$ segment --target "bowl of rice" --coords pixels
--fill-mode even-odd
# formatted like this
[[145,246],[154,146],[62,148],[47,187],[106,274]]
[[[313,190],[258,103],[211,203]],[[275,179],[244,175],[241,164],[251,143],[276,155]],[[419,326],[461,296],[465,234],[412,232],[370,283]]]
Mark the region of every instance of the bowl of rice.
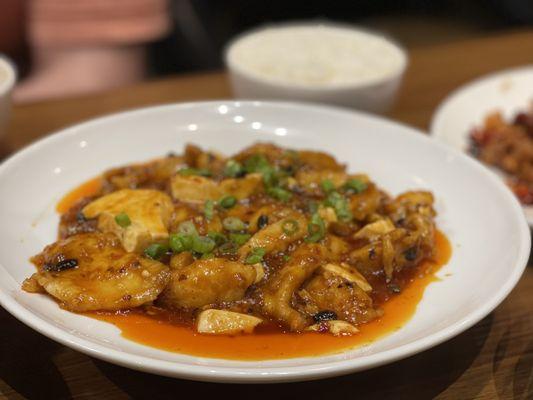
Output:
[[273,99],[296,100],[323,103],[352,108],[378,113],[383,113],[389,110],[395,99],[408,63],[407,53],[396,43],[383,35],[355,27],[344,25],[325,23],[293,23],[263,27],[240,35],[227,46],[225,53],[225,59],[235,97],[247,99]]

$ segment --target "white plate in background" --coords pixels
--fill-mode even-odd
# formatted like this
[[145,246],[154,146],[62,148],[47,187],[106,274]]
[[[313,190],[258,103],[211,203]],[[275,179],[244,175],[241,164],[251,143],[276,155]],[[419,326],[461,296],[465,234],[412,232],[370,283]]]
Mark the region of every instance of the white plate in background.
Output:
[[[414,129],[374,116],[322,106],[303,105],[295,103],[221,101],[160,106],[113,115],[79,124],[37,142],[8,159],[0,167],[0,300],[4,308],[30,327],[59,342],[94,357],[139,370],[180,378],[221,382],[280,382],[316,379],[355,372],[398,360],[436,345],[466,330],[487,315],[507,296],[522,274],[530,252],[530,234],[520,206],[512,194],[496,176],[464,154],[429,138]],[[60,309],[55,301],[44,295],[22,292],[20,284],[35,271],[28,258],[56,239],[58,217],[53,208],[64,193],[111,167],[151,159],[172,151],[181,152],[188,141],[230,154],[259,140],[273,142],[286,147],[317,149],[332,153],[352,171],[365,171],[381,187],[394,194],[410,189],[424,188],[432,191],[436,198],[437,222],[453,245],[451,261],[438,272],[440,279],[428,286],[413,318],[400,329],[368,345],[336,354],[280,360],[240,361],[198,357],[159,350],[123,338],[115,326]]]
[[[482,125],[486,116],[492,112],[499,111],[508,119],[513,118],[518,112],[526,110],[533,102],[533,66],[527,66],[503,71],[483,77],[461,87],[450,94],[439,106],[433,116],[430,129],[430,134],[439,140],[457,149],[467,152],[469,143],[469,136],[472,128]],[[533,206],[523,206],[528,222],[533,227]],[[490,169],[503,178],[504,174],[495,168]]]

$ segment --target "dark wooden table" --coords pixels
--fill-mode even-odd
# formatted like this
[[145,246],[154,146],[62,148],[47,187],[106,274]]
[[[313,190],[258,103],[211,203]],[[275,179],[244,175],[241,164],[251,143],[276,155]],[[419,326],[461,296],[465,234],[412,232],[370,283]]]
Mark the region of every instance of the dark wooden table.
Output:
[[[289,398],[294,399],[374,399],[533,399],[533,269],[528,267],[517,287],[495,311],[469,330],[446,343],[402,361],[361,373],[314,382],[264,386],[207,384],[160,377],[130,370],[91,358],[61,345],[33,331],[0,308],[0,398],[85,398],[114,399],[134,397],[178,399],[182,396],[217,399],[221,396],[255,399]],[[411,62],[397,106],[390,114],[392,118],[427,130],[433,110],[450,91],[475,77],[504,68],[533,63],[533,30],[507,33],[444,45],[412,49],[410,56]],[[0,144],[0,156],[5,156],[34,140],[61,127],[95,116],[129,108],[162,103],[231,97],[225,73],[217,73],[183,76],[145,83],[107,93],[73,99],[53,101],[15,107],[12,122],[7,136]]]

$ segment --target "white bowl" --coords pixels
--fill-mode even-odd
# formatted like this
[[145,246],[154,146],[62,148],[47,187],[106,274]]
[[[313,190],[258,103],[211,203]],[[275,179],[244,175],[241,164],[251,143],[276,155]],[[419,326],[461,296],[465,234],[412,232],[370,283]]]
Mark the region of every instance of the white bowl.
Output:
[[11,109],[11,94],[16,81],[16,73],[13,64],[5,57],[0,54],[0,137],[4,134],[8,122]]
[[[459,150],[468,152],[469,138],[472,128],[482,126],[487,114],[497,111],[501,111],[505,118],[512,118],[519,112],[528,109],[533,103],[533,66],[527,66],[498,72],[478,79],[457,89],[442,102],[434,113],[431,124],[430,133],[437,139]],[[523,205],[524,211],[529,224],[533,227],[533,206]],[[492,168],[490,169],[504,180],[505,175],[498,169]]]
[[[390,109],[395,99],[407,65],[407,54],[398,44],[380,34],[346,25],[310,23],[292,23],[264,27],[239,36],[228,45],[225,54],[225,62],[229,72],[234,95],[239,98],[250,99],[297,100],[301,101],[322,103],[352,108],[377,113],[384,113]],[[247,40],[254,39],[265,32],[279,31],[287,28],[291,29],[295,28],[330,29],[338,30],[343,33],[355,33],[362,36],[368,42],[378,41],[379,45],[385,46],[389,54],[395,56],[397,65],[385,74],[381,76],[359,81],[315,84],[281,79],[259,73],[244,65],[236,59],[236,49]],[[332,59],[331,64],[335,64],[336,60]],[[255,46],[260,53],[260,46]]]
[[[206,381],[231,382],[274,382],[308,380],[355,372],[398,360],[436,345],[464,331],[484,317],[504,299],[520,278],[529,256],[530,234],[519,204],[499,179],[465,155],[428,138],[414,129],[372,116],[326,107],[291,103],[226,101],[160,106],[113,115],[74,126],[42,140],[16,154],[0,166],[0,302],[4,308],[28,325],[55,340],[94,357],[136,369],[169,376]],[[185,143],[191,142],[227,153],[232,153],[258,140],[271,141],[287,147],[319,149],[333,154],[347,164],[350,171],[365,171],[382,187],[394,194],[410,189],[421,188],[432,190],[436,197],[437,223],[453,244],[453,258],[437,273],[441,279],[429,285],[412,319],[400,329],[369,345],[325,356],[247,362],[197,357],[163,351],[124,339],[116,326],[62,310],[48,296],[23,292],[19,284],[35,270],[27,259],[56,238],[58,217],[53,208],[62,195],[86,180],[113,166],[150,159],[173,151],[182,152]]]

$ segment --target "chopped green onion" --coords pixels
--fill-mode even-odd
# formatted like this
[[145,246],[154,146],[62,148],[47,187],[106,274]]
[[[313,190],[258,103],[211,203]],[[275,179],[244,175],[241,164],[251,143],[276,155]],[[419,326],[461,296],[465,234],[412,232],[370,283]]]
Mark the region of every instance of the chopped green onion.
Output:
[[335,186],[333,182],[329,179],[324,179],[320,184],[323,191],[327,194],[335,190]]
[[179,175],[190,176],[195,176],[193,175],[208,177],[212,175],[211,171],[210,171],[206,169],[190,168],[183,168],[178,171]]
[[256,173],[254,172],[263,173],[272,168],[269,163],[265,156],[259,154],[255,154],[246,159],[244,164],[244,168],[247,173]]
[[266,169],[262,171],[264,185],[268,188],[271,187],[278,187],[283,186],[282,184],[288,176],[295,172],[282,169],[275,167],[276,168],[271,167]]
[[179,253],[186,250],[184,244],[180,239],[180,237],[176,234],[171,234],[169,237],[169,246],[172,251],[176,253]]
[[305,241],[308,243],[315,243],[321,240],[324,236],[323,232],[322,231],[318,225],[313,224],[309,223],[311,224],[308,224],[308,230],[309,234],[306,238]]
[[187,235],[198,235],[197,229],[192,221],[186,221],[181,223],[178,227],[178,232]]
[[352,214],[349,208],[347,200],[342,195],[337,192],[330,192],[324,204],[327,206],[333,207],[338,218],[342,221],[346,222],[352,220]]
[[196,235],[178,234],[179,240],[182,242],[185,249],[186,250],[192,250],[193,240]]
[[246,233],[230,233],[229,236],[230,240],[234,243],[239,246],[241,246],[245,243],[250,239],[251,235]]
[[368,185],[364,182],[358,179],[353,178],[347,181],[343,186],[347,192],[348,191],[349,191],[357,194],[362,192],[367,189]]
[[234,178],[242,176],[245,172],[243,167],[239,162],[229,159],[226,164],[223,172],[226,177]]
[[288,255],[283,255],[282,259],[283,259],[284,262],[286,262],[290,261],[291,257]]
[[[192,221],[186,221],[181,223],[178,227],[178,233],[172,235],[169,241],[171,246],[174,243],[175,250],[176,252],[188,250],[192,250],[194,240],[198,235],[197,229]],[[178,240],[181,244],[181,247],[178,243]]]
[[192,250],[197,253],[203,254],[212,252],[212,251],[216,246],[216,244],[214,240],[206,236],[195,236],[194,238],[193,236]]
[[223,244],[218,248],[218,252],[223,255],[227,255],[234,254],[237,252],[238,247],[235,243],[230,241]]
[[245,162],[244,167],[247,173],[261,173],[264,185],[267,189],[267,191],[271,190],[273,194],[271,196],[279,199],[278,196],[288,200],[290,197],[290,193],[280,187],[282,182],[288,175],[288,173],[276,167],[271,166],[266,157],[260,154],[251,155]]
[[262,171],[262,176],[264,185],[268,188],[278,186],[281,178],[282,177],[279,173],[279,171],[278,171],[273,168],[269,168]]
[[305,240],[306,242],[311,243],[315,243],[321,240],[325,235],[325,224],[324,222],[318,213],[312,215],[309,225],[308,223],[308,235]]
[[223,233],[217,232],[211,231],[213,232],[209,232],[207,236],[215,241],[216,245],[219,246],[227,242],[228,239],[227,238]]
[[263,258],[266,253],[266,250],[262,248],[253,248],[245,260],[246,265],[247,264],[255,264],[261,262]]
[[293,194],[289,191],[279,187],[271,187],[267,189],[267,194],[272,197],[283,202],[286,202],[290,200]]
[[215,202],[212,200],[206,200],[205,204],[204,205],[204,214],[207,220],[209,221],[213,218],[214,214],[214,210]]
[[218,203],[220,206],[226,209],[232,208],[237,203],[237,199],[233,196],[226,196],[222,198],[221,198]]
[[131,221],[129,217],[125,212],[121,212],[115,216],[115,221],[120,227],[125,228],[131,225]]
[[157,260],[161,258],[168,250],[169,249],[167,245],[162,244],[158,243],[154,243],[150,245],[144,250],[145,255],[155,260]]
[[268,168],[261,172],[262,174],[262,178],[264,186],[268,188],[273,187],[277,185],[277,181],[276,176],[273,169],[272,168]]
[[290,219],[283,222],[282,226],[283,232],[287,235],[292,235],[296,233],[299,229],[299,225],[297,221],[293,219]]
[[193,238],[197,235],[189,235],[181,233],[171,234],[169,238],[169,245],[173,252],[178,253],[183,251],[192,250]]
[[232,232],[245,230],[247,228],[245,223],[243,221],[236,217],[226,217],[222,222],[223,227],[227,230]]

